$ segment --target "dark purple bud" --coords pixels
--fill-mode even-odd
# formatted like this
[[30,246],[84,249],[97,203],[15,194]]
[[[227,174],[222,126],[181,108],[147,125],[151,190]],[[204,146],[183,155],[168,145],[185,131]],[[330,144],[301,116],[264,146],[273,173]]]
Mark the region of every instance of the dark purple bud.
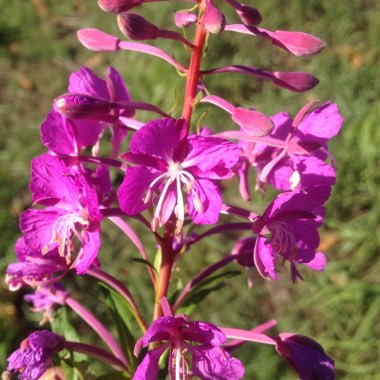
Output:
[[103,11],[115,13],[120,13],[125,12],[135,7],[140,6],[143,2],[143,0],[98,0],[98,4],[99,6]]
[[327,355],[320,344],[308,337],[290,333],[281,333],[276,340],[276,350],[294,369],[302,380],[331,380],[335,379],[334,370],[334,360]]
[[94,51],[114,51],[119,50],[120,39],[116,37],[99,30],[91,28],[84,28],[86,29],[81,29],[77,31],[77,36],[80,42],[87,48]]
[[134,13],[122,13],[117,16],[117,21],[119,28],[124,35],[130,39],[137,41],[149,39],[155,39],[158,37],[159,29],[153,24],[148,21],[143,17],[139,15]]
[[241,265],[245,267],[253,267],[255,266],[253,256],[254,246],[255,248],[256,237],[247,237],[236,242],[235,246],[233,248],[231,253],[232,255],[236,255],[236,261]]
[[78,119],[87,118],[91,118],[96,117],[100,115],[106,115],[110,112],[111,108],[111,104],[109,101],[82,94],[64,94],[55,99],[55,103],[54,106],[57,112],[68,118]]
[[271,36],[272,40],[274,44],[279,46],[297,56],[303,56],[317,54],[326,46],[325,42],[321,39],[310,34],[302,32],[297,32],[276,30]]
[[226,24],[226,20],[224,14],[209,1],[207,2],[206,3],[206,7],[204,17],[204,22],[205,28],[209,33],[218,34],[216,33],[221,33],[224,29]]
[[174,21],[177,27],[181,28],[190,26],[191,23],[195,23],[197,21],[197,17],[195,14],[188,12],[176,12],[175,14]]
[[239,125],[246,132],[254,136],[264,136],[269,134],[273,129],[274,125],[271,119],[267,116],[262,113],[258,112],[254,110],[248,110],[238,107],[233,110],[231,117],[233,121]]
[[274,83],[280,86],[288,89],[292,91],[302,92],[307,91],[315,87],[319,82],[319,80],[311,74],[303,72],[274,72],[273,75],[274,75],[273,82]]
[[242,4],[236,11],[243,23],[249,25],[257,25],[261,23],[262,19],[262,17],[260,13],[257,9],[253,7],[248,5]]

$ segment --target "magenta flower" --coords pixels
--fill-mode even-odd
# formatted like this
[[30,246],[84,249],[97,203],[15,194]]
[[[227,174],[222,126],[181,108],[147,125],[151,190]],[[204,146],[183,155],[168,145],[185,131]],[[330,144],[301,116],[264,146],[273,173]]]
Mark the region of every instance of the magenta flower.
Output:
[[[69,93],[76,93],[88,95],[93,97],[110,101],[130,101],[131,99],[126,85],[123,79],[116,69],[110,66],[104,80],[103,80],[96,76],[89,68],[82,66],[75,72],[71,74],[69,81],[69,85],[68,89]],[[120,112],[119,116],[131,117],[135,114],[133,110],[124,110]]]
[[63,350],[64,338],[47,330],[41,330],[33,333],[26,339],[21,344],[20,348],[10,355],[7,360],[9,362],[7,369],[11,374],[19,373],[19,379],[24,380],[38,380],[46,370],[53,365],[52,358],[53,353]]
[[[200,224],[211,224],[217,222],[222,203],[220,192],[213,180],[229,178],[234,175],[231,169],[238,160],[239,154],[237,146],[223,139],[196,135],[185,136],[185,126],[183,121],[166,118],[151,121],[134,134],[130,144],[130,151],[122,155],[123,159],[138,165],[127,169],[125,178],[118,192],[119,202],[123,211],[130,215],[138,214],[146,209],[154,202],[156,206],[152,223],[153,231],[160,225],[165,224],[174,211],[177,218],[177,234],[181,231],[186,211],[194,222]],[[157,199],[154,195],[155,191],[159,194]]]
[[[82,66],[75,72],[70,75],[68,91],[73,94],[77,93],[87,95],[97,99],[105,100],[111,102],[128,102],[131,100],[128,89],[121,76],[113,67],[109,67],[104,80],[99,78],[88,68]],[[123,118],[130,118],[134,116],[134,110],[118,109],[111,110],[112,115],[109,115],[112,122],[111,128],[112,134],[112,141],[114,156],[117,155],[120,145],[126,134],[126,130],[123,122]],[[88,134],[93,134],[106,125],[98,121],[92,121],[93,127],[87,127]]]
[[276,264],[279,259],[288,260],[291,264],[291,272],[292,280],[295,281],[297,277],[303,279],[296,268],[296,264],[303,264],[317,271],[323,271],[327,260],[322,252],[315,252],[319,244],[319,237],[317,229],[322,223],[324,213],[323,204],[328,199],[331,190],[329,186],[316,186],[301,190],[297,190],[281,194],[272,201],[262,216],[253,223],[253,231],[258,234],[254,247],[254,261],[257,269],[263,277],[277,280]]
[[67,297],[68,293],[63,285],[58,283],[46,286],[41,286],[36,289],[34,293],[25,295],[24,300],[32,304],[31,310],[36,313],[39,312],[43,312],[43,316],[41,322],[40,320],[40,325],[44,324],[47,321],[52,321],[53,319],[52,312],[60,305],[64,305]]
[[342,118],[336,105],[328,102],[314,110],[303,118],[302,110],[293,122],[286,114],[279,115],[273,119],[279,122],[270,136],[285,142],[284,148],[264,147],[258,143],[256,159],[259,183],[267,182],[281,190],[286,190],[305,187],[320,184],[333,185],[335,181],[335,170],[324,161],[329,155],[327,145],[327,141],[338,133],[342,125]]
[[103,123],[85,120],[74,120],[66,118],[54,110],[47,114],[45,121],[41,124],[41,139],[44,145],[51,151],[57,154],[74,155],[78,155],[82,148],[95,145],[99,140],[102,133],[106,125]]
[[[99,210],[98,198],[96,193],[83,176],[78,173],[72,173],[59,158],[46,154],[32,160],[32,176],[30,186],[33,196],[34,203],[49,206],[43,209],[30,209],[21,214],[20,227],[29,250],[39,252],[43,255],[58,248],[59,256],[64,257],[67,263],[76,268],[78,274],[84,273],[95,260],[100,246],[100,224],[102,216]],[[73,238],[78,237],[81,247],[74,261],[71,256],[75,249]]]
[[332,156],[328,153],[327,141],[338,133],[342,125],[342,118],[335,104],[326,103],[305,116],[313,102],[308,104],[299,112],[294,121],[285,113],[279,113],[270,118],[276,126],[270,136],[259,138],[254,138],[243,131],[239,132],[226,132],[219,135],[223,136],[240,139],[241,157],[237,172],[239,179],[241,196],[245,199],[250,199],[249,180],[249,167],[254,166],[257,173],[257,186],[263,189],[264,183],[268,183],[280,190],[300,189],[316,185],[326,185],[333,186],[336,176],[334,168],[325,162],[327,158]]
[[159,347],[149,350],[140,364],[135,373],[133,380],[156,380],[158,375],[158,363],[161,356],[168,348],[170,350],[169,363],[169,374],[171,379],[189,378],[193,376],[198,377],[203,380],[236,380],[242,378],[244,374],[244,367],[240,361],[230,356],[228,352],[221,347],[226,341],[226,337],[224,333],[214,325],[199,321],[190,322],[187,316],[179,315],[174,317],[168,316],[157,319],[147,330],[145,336],[138,341],[135,347],[135,355],[139,352],[142,347],[147,347],[150,343],[159,342],[164,342]]
[[23,286],[27,286],[36,287],[45,283],[51,279],[55,273],[60,272],[65,268],[55,264],[43,264],[31,262],[18,262],[9,264],[7,268],[6,273],[5,281],[9,287],[10,291],[16,291]]
[[334,370],[334,360],[327,355],[319,344],[312,339],[305,336],[289,333],[281,333],[276,340],[276,350],[294,369],[302,380],[331,380],[335,379]]
[[29,286],[34,288],[43,285],[48,282],[53,281],[54,274],[68,270],[65,259],[59,256],[58,249],[53,250],[41,257],[41,251],[34,251],[30,250],[29,246],[25,244],[25,239],[22,237],[16,242],[15,249],[19,262],[9,264],[6,271],[5,281],[11,291],[16,291],[24,286]]

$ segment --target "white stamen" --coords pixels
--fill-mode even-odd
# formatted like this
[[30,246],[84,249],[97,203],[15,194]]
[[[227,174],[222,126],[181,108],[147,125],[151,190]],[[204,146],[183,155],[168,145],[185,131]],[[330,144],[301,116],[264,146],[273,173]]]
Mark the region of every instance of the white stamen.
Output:
[[179,221],[183,221],[184,219],[184,204],[182,192],[181,185],[179,177],[178,176],[176,180],[177,188],[177,207],[178,207],[177,211],[178,215],[177,217]]
[[292,174],[289,179],[289,182],[291,185],[290,189],[293,190],[298,186],[301,180],[300,174],[296,169]]
[[172,178],[170,178],[165,184],[164,188],[161,194],[155,211],[154,215],[158,220],[161,223],[160,217],[162,206],[163,203],[167,192],[169,187],[172,183],[175,180]]
[[176,350],[175,367],[176,376],[176,380],[181,380],[180,375],[180,363],[181,359],[180,350],[178,347]]
[[75,227],[75,224],[78,223],[84,226],[89,225],[87,212],[83,209],[77,212],[73,212],[63,215],[57,219],[53,225],[52,230],[52,235],[51,239],[47,245],[41,250],[44,255],[49,250],[51,245],[55,243],[59,243],[58,251],[61,257],[65,257],[69,264],[71,260],[71,252],[73,249],[73,245],[71,241],[71,237],[72,233],[78,236],[79,234]]

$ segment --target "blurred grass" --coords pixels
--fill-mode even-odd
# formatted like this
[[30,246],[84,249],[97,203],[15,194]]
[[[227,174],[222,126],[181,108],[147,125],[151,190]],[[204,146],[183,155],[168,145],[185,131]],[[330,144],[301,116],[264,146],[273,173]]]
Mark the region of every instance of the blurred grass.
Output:
[[[331,2],[326,0],[292,1],[269,0],[255,4],[263,14],[264,28],[300,30],[318,35],[329,44],[324,52],[312,58],[295,58],[262,41],[226,33],[210,41],[207,59],[209,67],[227,64],[243,64],[276,70],[303,70],[311,72],[320,79],[319,87],[305,94],[290,93],[259,80],[238,76],[216,76],[208,80],[211,91],[244,106],[252,105],[270,114],[285,110],[294,114],[307,100],[318,98],[322,100],[332,99],[337,102],[345,119],[345,127],[330,146],[338,162],[338,181],[328,207],[326,226],[322,232],[322,247],[330,259],[325,273],[317,275],[306,273],[307,280],[294,286],[287,281],[286,272],[278,283],[268,283],[255,276],[253,290],[245,289],[244,276],[232,279],[221,295],[213,294],[200,307],[195,316],[219,324],[248,328],[269,318],[277,318],[280,331],[292,331],[312,336],[321,343],[336,361],[338,379],[380,380],[380,279],[379,247],[380,235],[380,161],[380,112],[378,63],[380,59],[378,36],[380,28],[380,3],[374,0],[367,0]],[[30,159],[45,151],[39,141],[39,125],[50,108],[53,97],[65,91],[68,75],[82,64],[92,67],[100,76],[110,62],[123,73],[134,99],[146,100],[170,110],[174,100],[173,87],[180,93],[183,83],[172,68],[155,59],[134,53],[102,54],[87,51],[76,41],[75,30],[81,27],[100,27],[106,31],[117,33],[113,15],[103,14],[91,0],[54,1],[36,0],[25,2],[0,0],[0,231],[0,269],[3,274],[7,263],[14,260],[13,245],[19,234],[17,226],[19,214],[31,204],[28,189]],[[11,294],[4,288],[0,297],[0,367],[4,366],[6,356],[34,324],[36,319],[21,302],[22,294]],[[121,278],[125,277],[146,311],[152,295],[147,286],[136,286],[144,269],[131,271],[126,257],[136,257],[135,253],[117,231],[106,227],[103,239],[113,244],[106,244],[101,253],[102,261],[126,262],[125,269],[119,265],[111,269]],[[252,344],[240,349],[239,354],[247,366],[247,379],[291,379],[295,377],[269,348]],[[176,270],[188,278],[203,263],[209,263],[227,253],[226,247],[231,247],[233,234],[219,239],[209,240],[196,250],[189,252]],[[87,288],[85,278],[71,289],[87,289],[88,297],[83,301],[99,313],[104,314],[96,287]],[[212,110],[205,119],[206,124],[226,128],[230,122],[223,113]],[[169,5],[152,4],[147,11],[156,24],[166,26],[168,18],[157,10],[164,7],[169,11]],[[177,58],[182,59],[186,54],[176,49]],[[174,51],[171,44],[163,44],[169,52]],[[176,275],[173,287],[179,279]]]

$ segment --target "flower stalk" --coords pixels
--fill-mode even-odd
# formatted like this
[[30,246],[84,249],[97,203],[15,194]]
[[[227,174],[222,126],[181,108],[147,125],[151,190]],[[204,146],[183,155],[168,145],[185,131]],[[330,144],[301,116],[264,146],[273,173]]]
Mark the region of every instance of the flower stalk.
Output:
[[205,1],[201,0],[198,4],[198,21],[196,25],[195,37],[193,43],[194,47],[192,51],[189,67],[186,74],[186,83],[182,116],[186,121],[189,129],[194,105],[194,103],[200,76],[200,68],[204,45],[206,40],[207,34],[204,24],[204,17]]

